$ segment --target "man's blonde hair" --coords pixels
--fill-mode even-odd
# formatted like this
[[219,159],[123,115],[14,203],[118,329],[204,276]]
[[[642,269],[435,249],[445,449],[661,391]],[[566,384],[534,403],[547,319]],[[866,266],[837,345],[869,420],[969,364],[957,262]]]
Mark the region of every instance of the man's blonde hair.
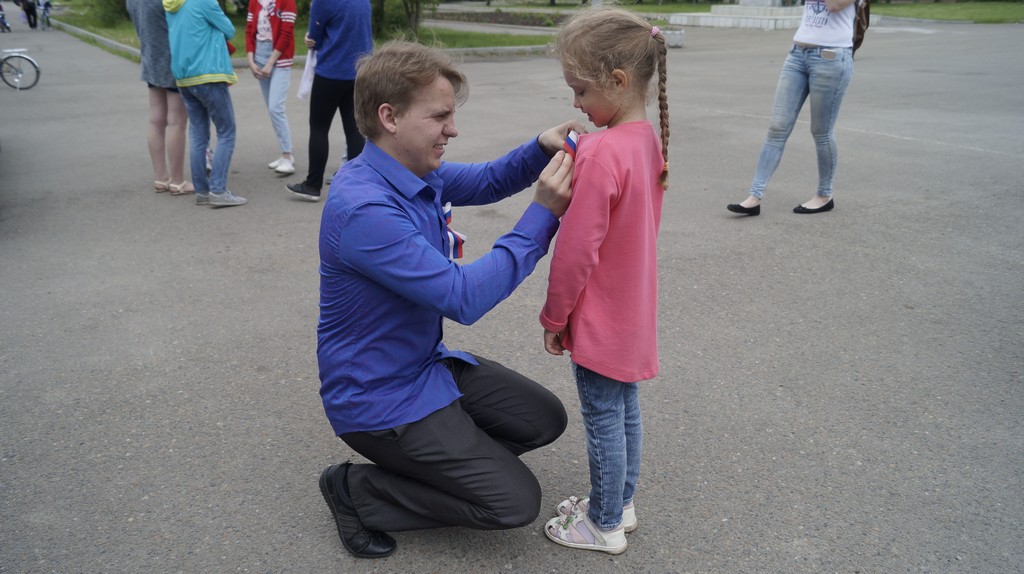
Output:
[[382,104],[389,104],[394,107],[396,115],[402,115],[411,104],[417,90],[430,85],[439,77],[445,77],[454,89],[457,106],[463,104],[468,96],[468,85],[464,76],[444,52],[417,43],[399,40],[386,43],[372,53],[362,57],[357,63],[357,73],[354,86],[354,109],[358,129],[367,139],[372,140],[381,135],[382,127],[376,113]]

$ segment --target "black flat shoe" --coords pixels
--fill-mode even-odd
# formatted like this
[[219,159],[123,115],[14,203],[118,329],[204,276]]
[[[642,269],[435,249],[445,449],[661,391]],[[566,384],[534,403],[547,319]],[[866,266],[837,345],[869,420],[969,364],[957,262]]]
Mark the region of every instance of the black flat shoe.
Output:
[[734,213],[752,216],[756,216],[760,214],[760,204],[752,207],[745,207],[739,204],[730,204],[726,206],[729,211]]
[[834,207],[834,203],[831,198],[830,201],[822,206],[818,208],[806,208],[801,205],[794,208],[792,212],[799,214],[809,214],[825,212],[832,210]]
[[359,518],[347,489],[346,483],[348,470],[352,463],[330,466],[322,473],[319,483],[320,490],[332,513],[343,545],[353,556],[361,558],[380,558],[388,556],[393,553],[397,545],[396,541],[387,533],[366,529]]

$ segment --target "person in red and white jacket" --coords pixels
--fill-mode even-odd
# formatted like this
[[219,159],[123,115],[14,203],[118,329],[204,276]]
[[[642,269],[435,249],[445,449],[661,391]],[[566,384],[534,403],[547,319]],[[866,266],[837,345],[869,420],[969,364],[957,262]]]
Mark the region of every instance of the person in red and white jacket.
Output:
[[249,69],[260,84],[270,117],[280,147],[280,157],[267,165],[277,173],[285,175],[295,173],[291,136],[285,106],[289,90],[291,69],[293,62],[295,45],[294,28],[296,13],[296,0],[249,0],[246,30],[246,49]]

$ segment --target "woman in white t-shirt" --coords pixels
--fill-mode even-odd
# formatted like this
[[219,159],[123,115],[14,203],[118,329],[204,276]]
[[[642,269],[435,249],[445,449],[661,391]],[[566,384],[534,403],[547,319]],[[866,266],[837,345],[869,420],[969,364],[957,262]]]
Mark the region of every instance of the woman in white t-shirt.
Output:
[[727,205],[728,211],[749,216],[759,215],[762,198],[769,180],[778,166],[786,143],[805,101],[809,98],[811,107],[811,131],[816,147],[819,180],[815,196],[793,209],[794,213],[809,214],[826,212],[834,208],[832,195],[837,156],[834,128],[843,96],[853,74],[853,29],[856,10],[855,0],[806,0],[802,22],[793,39],[794,43],[784,63],[777,86],[769,129],[758,159],[755,175],[747,198],[742,203]]

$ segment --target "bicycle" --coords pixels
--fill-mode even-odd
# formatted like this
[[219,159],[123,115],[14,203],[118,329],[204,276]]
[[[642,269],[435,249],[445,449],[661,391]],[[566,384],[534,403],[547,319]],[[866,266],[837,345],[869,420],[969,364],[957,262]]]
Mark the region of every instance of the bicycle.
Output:
[[40,68],[36,61],[27,55],[28,49],[4,49],[0,58],[0,75],[4,83],[19,91],[29,89],[36,85],[40,76]]

